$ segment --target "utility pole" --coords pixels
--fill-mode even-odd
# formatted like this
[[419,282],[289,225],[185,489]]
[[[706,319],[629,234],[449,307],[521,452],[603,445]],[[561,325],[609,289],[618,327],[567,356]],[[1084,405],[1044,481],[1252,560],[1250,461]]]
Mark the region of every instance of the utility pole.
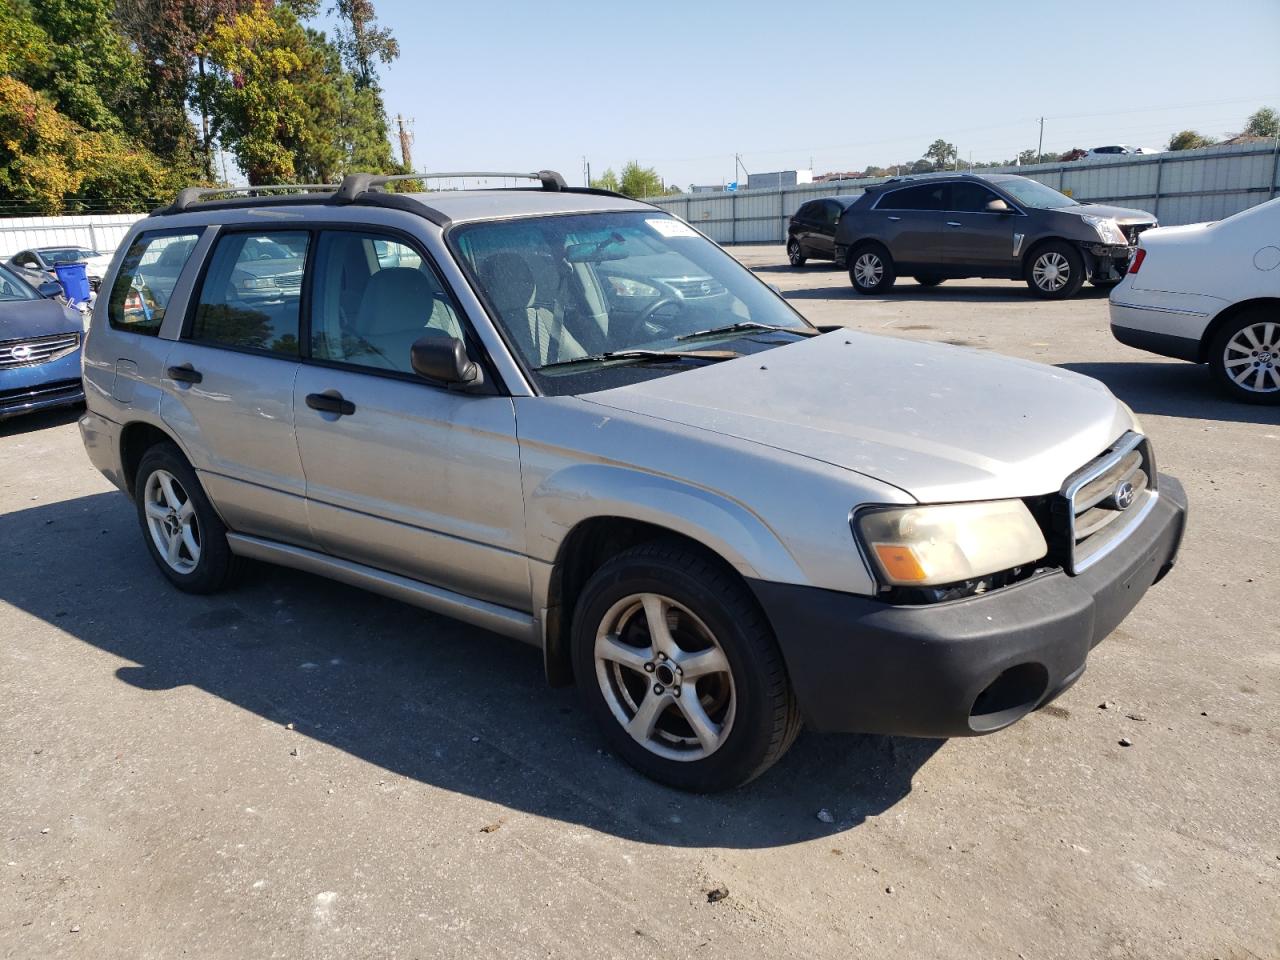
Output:
[[399,113],[393,120],[397,124],[403,167],[408,172],[413,172],[411,149],[413,138],[411,130],[405,128],[407,124],[410,128],[415,121],[411,118],[406,119]]
[[1045,118],[1042,116],[1039,120],[1039,140],[1037,152],[1037,164],[1041,163],[1043,143],[1043,135]]
[[744,176],[740,182],[745,189],[745,181],[749,174],[745,167],[742,163],[740,158],[740,154],[735,153],[734,157],[735,161],[735,178],[738,177],[739,169]]

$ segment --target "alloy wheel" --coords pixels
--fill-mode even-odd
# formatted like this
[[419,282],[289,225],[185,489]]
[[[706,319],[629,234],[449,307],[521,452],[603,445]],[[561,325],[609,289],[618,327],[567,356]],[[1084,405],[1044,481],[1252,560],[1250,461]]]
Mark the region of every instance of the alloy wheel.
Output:
[[189,574],[198,566],[201,554],[201,535],[193,501],[178,479],[171,472],[157,468],[148,476],[144,491],[146,523],[156,549],[169,567],[179,574]]
[[1068,261],[1064,255],[1056,251],[1048,251],[1037,258],[1033,266],[1032,276],[1036,286],[1047,292],[1056,292],[1064,288],[1070,280],[1071,269]]
[[680,761],[702,760],[721,747],[731,732],[736,704],[734,684],[727,657],[711,632],[693,612],[668,597],[653,593],[633,594],[615,603],[601,620],[594,646],[596,676],[605,701],[617,721],[636,742],[657,756]]
[[1251,393],[1272,394],[1280,390],[1280,324],[1267,321],[1255,323],[1242,327],[1226,344],[1223,356],[1223,364],[1227,374],[1238,387]]
[[857,257],[854,266],[854,276],[859,285],[865,288],[872,288],[879,284],[884,274],[884,266],[880,257],[874,253],[866,252]]

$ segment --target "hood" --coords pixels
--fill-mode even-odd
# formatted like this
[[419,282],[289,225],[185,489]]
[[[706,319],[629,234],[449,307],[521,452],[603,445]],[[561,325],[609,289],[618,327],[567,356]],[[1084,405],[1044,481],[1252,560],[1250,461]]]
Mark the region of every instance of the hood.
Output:
[[114,254],[99,254],[85,259],[86,269],[86,275],[100,279],[104,277],[112,261]]
[[1078,207],[1059,208],[1060,212],[1072,214],[1079,216],[1088,215],[1114,219],[1121,224],[1157,223],[1155,215],[1142,210],[1102,204],[1083,203]]
[[892,484],[925,503],[1038,495],[1058,491],[1066,477],[1104,450],[1133,423],[1129,413],[1100,382],[1060,369],[964,348],[841,331],[745,357],[581,397],[587,401],[773,447],[844,468]]
[[0,341],[32,338],[72,332],[82,333],[84,326],[81,316],[57,301],[48,299],[24,301],[0,301]]
[[1140,239],[1141,245],[1146,246],[1157,245],[1171,239],[1186,237],[1202,234],[1209,228],[1219,221],[1211,221],[1199,223],[1155,228],[1142,233]]

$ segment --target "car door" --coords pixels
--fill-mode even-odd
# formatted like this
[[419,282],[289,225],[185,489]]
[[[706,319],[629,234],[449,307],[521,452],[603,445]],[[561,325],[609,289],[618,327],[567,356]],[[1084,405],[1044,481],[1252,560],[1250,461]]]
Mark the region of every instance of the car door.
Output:
[[905,265],[933,266],[941,263],[943,252],[943,230],[946,183],[924,183],[891,191],[881,196],[872,209],[873,236],[883,242],[900,268]]
[[305,483],[294,433],[294,382],[298,374],[303,256],[279,267],[273,277],[245,269],[256,261],[256,240],[264,237],[292,243],[305,252],[310,234],[299,230],[222,228],[209,254],[180,335],[166,358],[160,414],[181,440],[208,493],[226,524],[235,531],[294,544],[312,546],[305,502]]
[[796,212],[792,229],[792,234],[801,246],[802,252],[806,255],[814,254],[813,236],[817,214],[817,210],[820,205],[820,201],[809,201],[801,206]]
[[993,201],[1005,199],[981,184],[963,181],[950,184],[947,194],[947,214],[944,224],[943,262],[961,271],[1006,273],[1015,269],[1016,261],[1013,252],[1013,236],[1018,213],[999,213],[987,211],[986,206]]
[[828,199],[819,202],[816,221],[810,245],[816,255],[829,259],[834,258],[834,239],[837,225],[844,208],[837,201]]
[[409,347],[430,329],[466,340],[465,320],[424,252],[407,238],[378,231],[334,229],[319,232],[311,282],[307,355],[294,386],[298,445],[305,471],[308,511],[313,535],[322,549],[339,557],[429,583],[461,595],[529,612],[529,574],[523,539],[523,503],[513,403],[507,396],[447,389],[413,373]]

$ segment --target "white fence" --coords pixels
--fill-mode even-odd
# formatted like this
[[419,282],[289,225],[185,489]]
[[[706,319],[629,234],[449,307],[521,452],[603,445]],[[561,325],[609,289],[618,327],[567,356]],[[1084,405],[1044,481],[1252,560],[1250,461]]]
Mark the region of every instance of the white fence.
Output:
[[[1019,173],[1080,199],[1135,207],[1153,212],[1162,224],[1171,225],[1219,219],[1280,195],[1280,141],[1265,141],[1151,155],[1002,168],[977,171]],[[814,197],[862,193],[867,185],[883,182],[881,178],[825,182],[788,188],[653,198],[648,200],[685,219],[719,243],[784,243],[789,219],[802,203]]]
[[23,250],[43,246],[72,245],[84,246],[105,253],[113,252],[122,240],[130,226],[144,216],[140,214],[118,214],[114,215],[91,215],[60,217],[28,217],[0,219],[0,259],[6,259]]

